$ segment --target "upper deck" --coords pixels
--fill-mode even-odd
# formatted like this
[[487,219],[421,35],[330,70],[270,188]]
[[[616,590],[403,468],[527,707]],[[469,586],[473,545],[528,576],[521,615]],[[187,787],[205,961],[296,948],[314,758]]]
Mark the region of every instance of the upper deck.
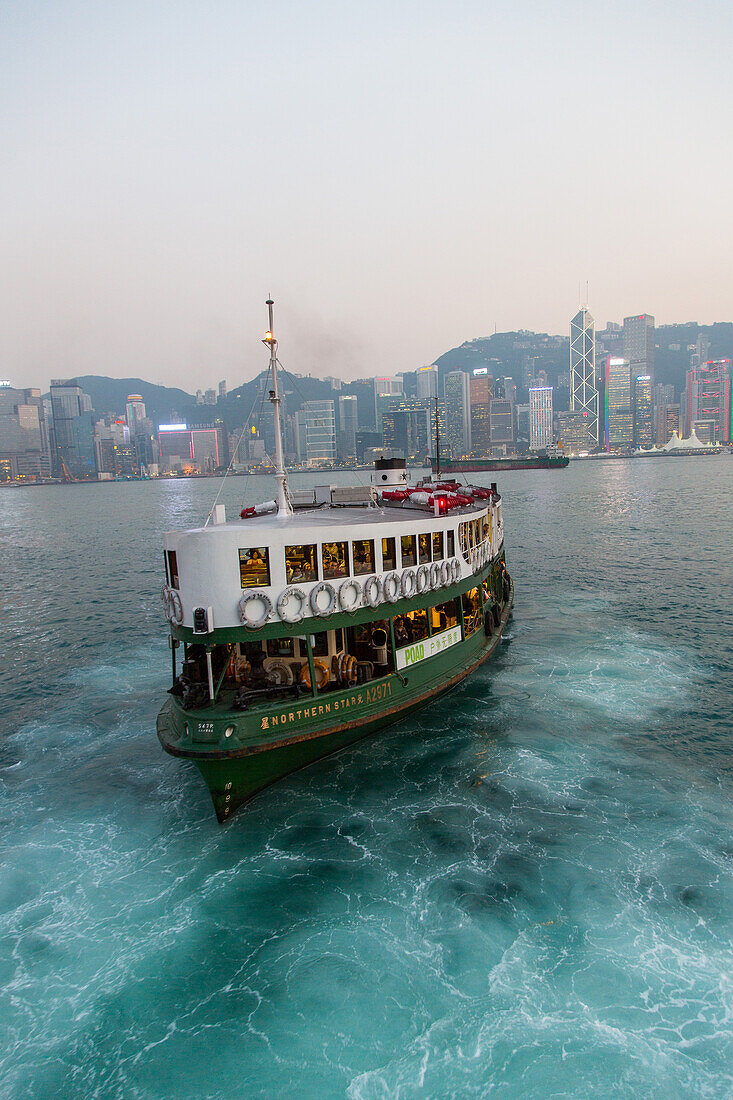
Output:
[[[484,562],[498,554],[504,539],[499,498],[478,501],[442,514],[424,508],[381,504],[358,507],[326,505],[289,514],[265,514],[183,531],[168,532],[164,537],[166,582],[180,597],[180,614],[174,620],[183,628],[193,628],[194,608],[207,609],[208,629],[242,628],[241,600],[251,592],[264,595],[272,608],[265,621],[293,622],[288,611],[281,615],[277,607],[286,589],[297,588],[302,594],[302,605],[312,607],[313,588],[330,586],[342,612],[362,605],[362,588],[371,576],[379,579],[380,590],[388,574],[394,573],[402,590],[405,573],[450,562],[454,582],[469,576]],[[326,590],[324,606],[333,598]],[[348,582],[348,599],[343,586]]]

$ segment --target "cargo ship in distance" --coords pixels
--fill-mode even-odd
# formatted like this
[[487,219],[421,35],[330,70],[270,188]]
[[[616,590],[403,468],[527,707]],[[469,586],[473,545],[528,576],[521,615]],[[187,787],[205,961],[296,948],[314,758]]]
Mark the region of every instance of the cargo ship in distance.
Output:
[[[569,458],[561,454],[546,454],[524,457],[520,456],[478,459],[464,459],[445,462],[441,459],[440,469],[443,473],[460,474],[479,472],[496,472],[518,470],[561,469],[569,466]],[[438,468],[434,460],[432,466],[433,472]]]
[[218,820],[224,822],[255,793],[284,776],[379,731],[454,688],[496,651],[512,609],[514,589],[505,564],[502,504],[497,488],[464,486],[451,479],[429,479],[410,487],[403,459],[378,459],[369,486],[342,488],[328,485],[304,492],[290,491],[283,461],[276,339],[273,332],[273,302],[268,300],[270,326],[263,341],[269,348],[274,421],[277,499],[243,509],[236,520],[227,522],[223,505],[214,505],[204,527],[165,535],[163,603],[170,626],[172,685],[157,720],[158,738],[167,753],[195,762],[210,792]]

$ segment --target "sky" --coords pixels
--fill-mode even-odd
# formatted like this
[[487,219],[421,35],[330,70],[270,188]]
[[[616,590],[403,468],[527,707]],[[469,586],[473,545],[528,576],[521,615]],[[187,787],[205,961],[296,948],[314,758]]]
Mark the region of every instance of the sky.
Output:
[[353,378],[415,369],[466,340],[518,328],[564,333],[585,292],[598,325],[644,310],[661,322],[733,320],[731,225],[733,4],[720,2],[587,2],[372,0],[368,3],[271,0],[24,2],[3,1],[0,12],[0,374],[15,385],[46,387],[50,378],[89,374],[140,378],[193,391],[225,380],[231,389],[267,366],[265,298],[274,296],[281,361],[292,372]]

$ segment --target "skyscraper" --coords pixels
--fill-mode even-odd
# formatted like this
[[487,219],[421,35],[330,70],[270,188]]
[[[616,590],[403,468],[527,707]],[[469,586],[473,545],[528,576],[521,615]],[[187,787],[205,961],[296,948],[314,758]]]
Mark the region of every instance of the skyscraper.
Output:
[[50,387],[55,446],[54,473],[61,474],[64,467],[72,476],[82,478],[96,476],[93,415],[90,399],[76,383],[52,379]]
[[608,356],[606,361],[605,384],[605,438],[607,450],[623,449],[631,447],[633,440],[633,422],[631,396],[631,369],[627,358]]
[[545,449],[552,444],[552,423],[553,411],[552,396],[553,392],[552,387],[531,387],[529,391],[530,421],[530,450],[537,451]]
[[358,427],[358,405],[357,398],[352,395],[338,397],[339,424],[338,445],[338,457],[345,462],[356,462],[356,434]]
[[596,379],[594,321],[587,308],[582,307],[570,322],[570,411],[584,413],[583,422],[586,426],[588,437],[586,444],[587,449],[597,448],[599,443],[599,397]]
[[490,400],[490,437],[491,447],[501,448],[514,443],[513,419],[513,403],[508,397],[495,397]]
[[687,372],[686,397],[687,432],[697,424],[704,425],[712,442],[732,442],[731,421],[731,359],[709,361]]
[[632,378],[641,375],[647,375],[651,376],[653,390],[655,355],[655,318],[651,315],[643,314],[624,318],[623,326],[624,346],[624,357],[629,361]]
[[336,435],[334,401],[329,399],[305,402],[300,410],[296,415],[299,457],[310,464],[335,462],[336,457]]
[[632,404],[633,438],[634,445],[638,447],[648,447],[652,445],[655,439],[653,409],[652,388],[652,380],[651,375],[637,375],[632,380]]
[[133,394],[127,396],[126,409],[126,421],[132,440],[136,437],[142,429],[142,423],[146,416],[146,409],[141,395]]
[[381,417],[383,412],[389,405],[389,398],[396,396],[402,396],[404,392],[402,377],[375,377],[373,381],[374,389],[374,401],[376,429],[380,433],[382,429]]
[[446,428],[446,442],[453,458],[459,458],[469,453],[471,448],[470,429],[470,408],[469,375],[459,370],[447,374],[444,381]]
[[51,473],[51,460],[44,404],[39,389],[16,389],[3,382],[0,386],[0,480],[49,477]]
[[417,372],[417,398],[421,400],[430,400],[434,401],[438,393],[438,369],[436,365],[420,367]]
[[470,439],[471,453],[476,457],[481,457],[487,455],[491,444],[490,419],[490,404],[493,393],[493,380],[489,374],[487,368],[476,368],[469,380],[470,426]]

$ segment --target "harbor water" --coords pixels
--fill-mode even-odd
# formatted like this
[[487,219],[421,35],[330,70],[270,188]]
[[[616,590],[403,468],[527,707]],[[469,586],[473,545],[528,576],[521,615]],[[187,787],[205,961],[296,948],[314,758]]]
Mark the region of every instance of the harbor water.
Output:
[[271,787],[221,828],[196,768],[162,753],[155,734],[155,717],[169,687],[170,659],[160,598],[163,531],[201,523],[219,490],[230,514],[273,493],[268,478],[114,483],[0,491],[3,721],[0,725],[0,1095],[4,1098],[376,1098],[729,1097],[733,1091],[733,507],[733,457],[572,463],[567,470],[506,473],[502,479],[508,563],[516,585],[515,612],[497,657],[450,695],[385,732]]

